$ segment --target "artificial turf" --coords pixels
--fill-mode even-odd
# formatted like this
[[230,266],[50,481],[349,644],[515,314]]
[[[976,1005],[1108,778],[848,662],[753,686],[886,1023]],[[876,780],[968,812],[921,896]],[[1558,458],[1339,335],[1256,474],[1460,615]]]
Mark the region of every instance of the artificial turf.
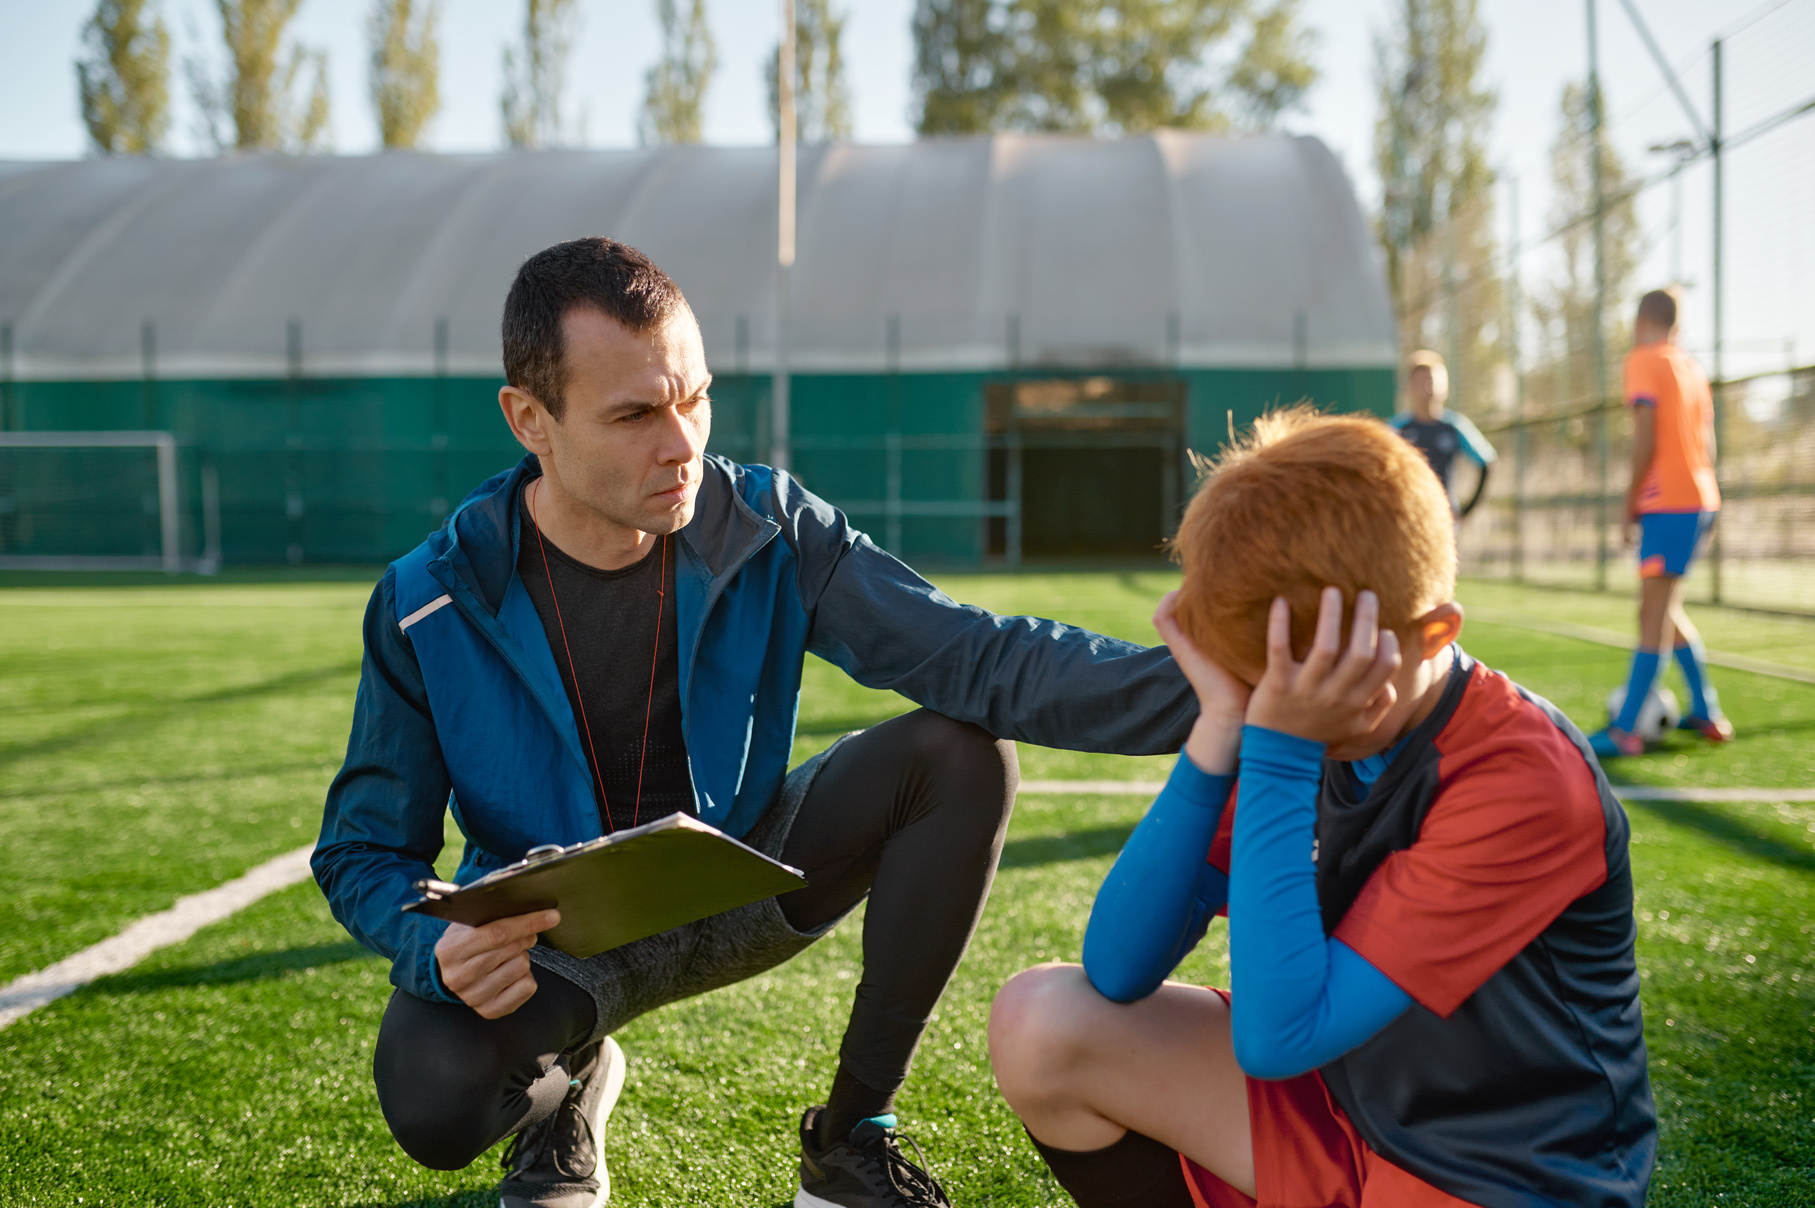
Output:
[[[312,836],[323,789],[344,744],[365,586],[357,583],[0,590],[0,979],[37,967]],[[370,1048],[387,990],[385,966],[346,939],[309,884],[290,889],[0,1032],[0,1204],[492,1205],[490,1161],[450,1174],[416,1168],[388,1140],[369,1085]],[[1664,1133],[1653,1204],[1815,1204],[1815,805],[1649,803],[1631,806],[1647,1029]],[[646,1016],[622,1032],[632,1079],[608,1137],[617,1204],[785,1205],[790,1196],[797,1111],[822,1096],[857,969],[858,919],[795,961],[750,982]],[[1091,895],[1146,802],[1136,797],[1022,797],[993,899],[971,952],[937,1014],[901,1108],[958,1205],[1063,1204],[992,1087],[981,1037],[989,998],[1007,975],[1039,959],[1075,958]],[[1742,740],[1719,752],[1682,742],[1619,772],[1657,783],[1809,785],[1815,687],[1717,670]],[[952,594],[1006,610],[1038,612],[1130,638],[1152,640],[1146,617],[1169,575],[947,576]],[[1592,725],[1625,660],[1618,650],[1501,626],[1471,624],[1467,646]],[[797,757],[907,706],[810,663]],[[1160,778],[1167,762],[1022,749],[1025,778]],[[1226,985],[1219,927],[1178,975]],[[1464,601],[1528,608],[1470,584]]]

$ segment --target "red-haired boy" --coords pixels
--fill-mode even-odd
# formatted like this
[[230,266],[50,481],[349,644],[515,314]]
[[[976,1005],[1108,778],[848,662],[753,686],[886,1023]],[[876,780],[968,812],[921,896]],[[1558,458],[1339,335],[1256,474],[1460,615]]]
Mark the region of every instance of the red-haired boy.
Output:
[[[1080,966],[1046,965],[1017,975],[998,996],[989,1028],[997,1081],[1056,1176],[1083,1208],[1259,1205],[1382,1208],[1642,1205],[1654,1160],[1656,1128],[1640,1021],[1626,821],[1581,733],[1554,708],[1462,653],[1449,503],[1415,451],[1377,421],[1296,411],[1270,416],[1212,468],[1177,537],[1185,584],[1162,603],[1155,622],[1198,692],[1202,711],[1169,783],[1125,847],[1095,901]],[[1233,995],[1163,980],[1226,904]]]

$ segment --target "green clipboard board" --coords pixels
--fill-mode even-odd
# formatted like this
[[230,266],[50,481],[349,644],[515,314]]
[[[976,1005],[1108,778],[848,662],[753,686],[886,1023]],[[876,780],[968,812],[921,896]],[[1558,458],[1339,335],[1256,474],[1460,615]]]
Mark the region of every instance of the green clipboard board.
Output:
[[425,896],[402,910],[475,926],[503,918],[549,908],[561,910],[561,924],[541,934],[541,941],[575,958],[584,958],[706,917],[806,886],[805,875],[698,820],[678,812],[648,824],[568,847],[551,846],[532,849],[524,859],[461,886],[434,880],[417,881],[415,888]]

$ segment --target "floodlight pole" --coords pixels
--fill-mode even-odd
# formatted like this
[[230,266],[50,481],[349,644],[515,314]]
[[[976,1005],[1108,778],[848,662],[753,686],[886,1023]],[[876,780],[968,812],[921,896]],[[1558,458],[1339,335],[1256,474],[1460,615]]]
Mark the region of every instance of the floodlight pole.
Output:
[[[1709,141],[1712,158],[1712,316],[1713,338],[1712,359],[1714,382],[1712,396],[1714,437],[1713,462],[1717,484],[1724,436],[1725,393],[1723,288],[1724,282],[1723,163],[1724,133],[1723,126],[1722,41],[1717,38],[1712,45],[1712,130]],[[1710,563],[1712,603],[1721,603],[1723,554],[1722,525],[1715,524],[1713,534]]]
[[13,376],[13,327],[11,323],[0,323],[0,432],[9,431],[13,425],[11,400]]
[[1514,526],[1511,570],[1513,582],[1524,582],[1524,532],[1528,430],[1521,341],[1522,298],[1520,273],[1522,252],[1518,176],[1508,175],[1510,221],[1507,335],[1513,381],[1515,414],[1518,422],[1516,444],[1514,498]]
[[169,432],[156,432],[155,443],[159,495],[161,563],[165,574],[175,574],[181,570],[179,497],[177,475],[177,453],[175,437]]
[[776,341],[772,388],[770,465],[784,471],[791,469],[790,345],[791,339],[791,278],[796,248],[796,116],[795,95],[796,67],[796,29],[794,0],[781,0],[781,33],[777,79],[778,109],[778,250],[776,284]]
[[1586,0],[1588,65],[1588,85],[1589,155],[1591,167],[1595,296],[1591,329],[1591,365],[1594,386],[1590,398],[1595,407],[1598,478],[1595,508],[1596,534],[1595,590],[1606,591],[1609,553],[1607,526],[1607,495],[1609,480],[1608,418],[1605,406],[1607,376],[1604,321],[1606,296],[1606,272],[1604,246],[1604,207],[1602,149],[1602,108],[1598,74],[1598,46],[1596,22],[1596,0]]

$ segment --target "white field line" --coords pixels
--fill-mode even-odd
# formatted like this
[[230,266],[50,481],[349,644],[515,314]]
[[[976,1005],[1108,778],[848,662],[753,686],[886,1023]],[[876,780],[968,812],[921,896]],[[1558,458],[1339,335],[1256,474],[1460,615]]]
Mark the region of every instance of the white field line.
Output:
[[[1624,800],[1735,803],[1815,803],[1815,788],[1777,789],[1733,787],[1686,788],[1614,785],[1614,793]],[[1019,792],[1033,795],[1156,795],[1165,785],[1158,781],[1083,780],[1028,780],[1020,783]]]
[[[1476,607],[1468,609],[1468,614],[1481,621],[1571,638],[1628,650],[1634,646],[1634,636],[1595,627],[1496,609]],[[1706,650],[1705,657],[1708,664],[1815,685],[1815,672],[1739,655]]]
[[239,877],[210,890],[183,897],[169,909],[137,920],[119,933],[42,970],[22,976],[0,989],[0,1028],[102,976],[124,971],[156,950],[188,938],[203,926],[219,921],[275,891],[308,877],[312,843],[264,862]]

